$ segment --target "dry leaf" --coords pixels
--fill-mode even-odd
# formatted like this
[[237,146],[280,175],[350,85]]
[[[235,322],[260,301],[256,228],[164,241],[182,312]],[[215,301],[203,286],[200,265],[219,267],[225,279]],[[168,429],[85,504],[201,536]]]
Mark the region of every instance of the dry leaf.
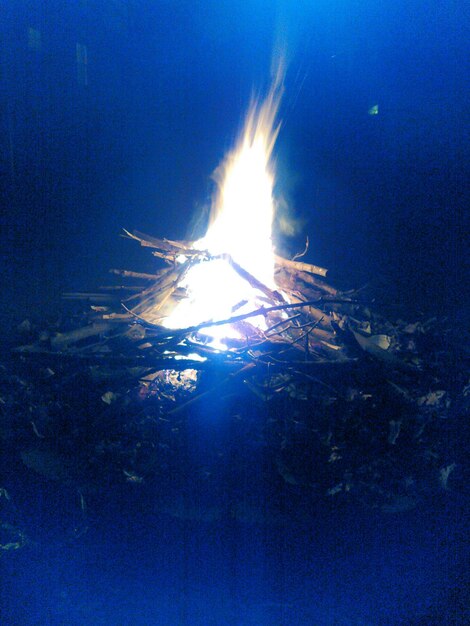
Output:
[[107,391],[101,396],[101,400],[105,403],[109,405],[116,401],[116,400],[119,396],[113,392],[109,391]]
[[446,390],[437,390],[427,394],[426,396],[423,396],[418,399],[418,405],[423,406],[432,407],[439,406],[446,393]]
[[402,422],[399,420],[391,420],[389,423],[389,428],[388,443],[392,445],[395,445],[397,439],[400,433]]

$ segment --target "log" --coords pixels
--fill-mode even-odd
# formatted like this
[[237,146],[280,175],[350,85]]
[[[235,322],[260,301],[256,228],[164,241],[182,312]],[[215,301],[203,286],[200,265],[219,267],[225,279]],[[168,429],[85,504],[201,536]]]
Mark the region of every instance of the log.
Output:
[[270,288],[266,286],[260,281],[234,261],[230,255],[222,255],[230,264],[233,269],[245,280],[255,289],[257,289],[266,295],[271,299],[280,303],[286,303],[285,299],[279,292],[271,290]]
[[136,292],[141,292],[142,290],[142,286],[130,285],[115,285],[107,286],[109,285],[104,285],[99,287],[100,290],[111,292],[123,291]]
[[315,278],[311,275],[305,271],[303,271],[298,273],[298,279],[309,285],[313,286],[322,291],[334,296],[338,295],[338,290],[324,282]]
[[161,274],[151,274],[145,273],[126,270],[120,269],[110,269],[110,273],[128,278],[136,278],[145,280],[154,281],[161,279]]
[[287,269],[293,271],[302,272],[306,272],[311,274],[315,274],[323,277],[327,277],[328,270],[324,268],[311,264],[304,263],[304,262],[288,260],[278,255],[275,255],[275,263],[279,266]]
[[115,302],[118,300],[117,296],[114,296],[108,293],[92,293],[72,292],[62,293],[62,299],[67,300],[84,300],[98,302]]

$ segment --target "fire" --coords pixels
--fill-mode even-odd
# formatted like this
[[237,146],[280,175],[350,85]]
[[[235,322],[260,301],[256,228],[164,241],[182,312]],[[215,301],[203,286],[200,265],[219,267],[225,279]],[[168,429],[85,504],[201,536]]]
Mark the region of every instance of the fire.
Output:
[[[274,187],[275,175],[272,154],[279,128],[276,124],[276,117],[282,92],[282,71],[278,75],[263,103],[253,102],[248,112],[243,130],[234,150],[228,154],[214,174],[218,189],[212,207],[211,222],[205,236],[194,244],[195,248],[208,251],[211,256],[226,256],[218,259],[202,261],[190,268],[180,286],[186,290],[186,298],[179,302],[163,323],[167,328],[182,328],[207,322],[231,318],[234,313],[241,314],[261,307],[261,292],[255,289],[235,271],[226,257],[228,256],[251,275],[268,287],[274,289],[274,254],[272,240],[272,229],[274,214]],[[238,337],[236,330],[225,325],[205,330],[213,339],[213,346],[223,349],[223,337]],[[249,319],[250,323],[257,328],[263,328],[264,318],[260,316]]]

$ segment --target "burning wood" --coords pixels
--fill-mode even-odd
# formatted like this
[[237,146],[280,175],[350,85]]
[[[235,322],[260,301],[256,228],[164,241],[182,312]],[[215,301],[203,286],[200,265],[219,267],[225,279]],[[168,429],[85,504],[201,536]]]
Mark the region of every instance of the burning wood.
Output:
[[[215,173],[218,190],[213,202],[211,219],[205,236],[196,241],[178,241],[125,231],[125,236],[137,242],[165,265],[161,270],[148,273],[114,268],[112,274],[140,284],[111,286],[103,293],[90,296],[92,325],[62,334],[39,348],[57,353],[62,350],[81,358],[110,358],[110,354],[142,366],[146,370],[180,369],[179,360],[193,369],[203,370],[211,360],[221,366],[245,368],[249,363],[251,372],[284,368],[292,374],[333,364],[356,362],[361,351],[396,367],[403,366],[403,359],[396,356],[401,348],[400,340],[395,337],[386,344],[374,341],[374,335],[387,336],[387,323],[371,315],[354,293],[343,293],[327,282],[327,269],[297,260],[307,251],[289,260],[274,253],[272,235],[275,207],[274,191],[275,171],[272,154],[279,129],[276,119],[283,88],[283,69],[280,65],[265,100],[250,107],[243,130],[233,151],[228,154]],[[88,297],[81,294],[69,294],[69,297]]]
[[[319,277],[318,267],[276,256],[274,289],[264,284],[227,255],[213,255],[197,248],[190,242],[176,242],[125,231],[125,235],[166,262],[166,267],[152,274],[114,269],[113,274],[132,281],[140,281],[141,286],[131,285],[131,293],[122,301],[108,288],[106,294],[88,294],[89,303],[97,301],[101,306],[92,304],[89,315],[90,325],[51,337],[47,345],[39,344],[23,347],[23,353],[41,354],[50,360],[62,358],[83,363],[108,364],[112,366],[141,367],[143,375],[153,371],[190,369],[205,372],[214,367],[236,371],[250,364],[250,375],[264,375],[269,371],[286,371],[292,377],[342,364],[352,366],[357,362],[362,350],[364,357],[371,355],[383,363],[402,368],[412,367],[399,338],[385,335],[388,322],[371,314],[366,305],[355,298],[352,292],[342,293],[327,283],[324,277]],[[229,317],[204,320],[198,323],[176,328],[167,326],[166,320],[187,295],[181,283],[193,266],[224,260],[250,292],[256,293],[257,308],[246,308],[246,302],[236,302]],[[223,346],[213,344],[213,329],[222,329]],[[220,286],[214,285],[212,289],[216,298]],[[388,336],[386,344],[374,339]],[[80,299],[86,294],[75,294]]]
[[[130,284],[107,286],[98,294],[67,294],[67,299],[77,299],[90,305],[85,316],[36,335],[33,341],[30,323],[21,326],[31,343],[16,350],[20,374],[22,366],[44,397],[31,403],[30,385],[0,367],[0,375],[16,392],[2,401],[22,411],[21,420],[15,414],[8,437],[15,440],[15,423],[24,423],[27,435],[16,438],[21,442],[34,435],[34,448],[21,450],[23,465],[48,478],[82,486],[87,483],[107,484],[108,474],[135,485],[179,474],[182,448],[190,439],[190,410],[195,403],[218,397],[237,399],[228,409],[236,432],[248,441],[254,439],[271,451],[274,480],[305,489],[307,501],[315,491],[327,498],[351,495],[384,511],[397,511],[415,505],[422,473],[416,469],[415,454],[402,454],[406,441],[418,449],[422,465],[445,490],[456,464],[444,456],[436,461],[435,445],[429,442],[428,424],[438,410],[441,419],[453,409],[451,396],[439,382],[440,373],[459,361],[456,357],[440,364],[437,355],[424,356],[418,346],[419,334],[432,333],[432,325],[392,323],[372,311],[360,292],[344,292],[327,283],[327,269],[273,253],[274,171],[271,155],[279,127],[274,123],[283,86],[278,77],[263,104],[251,107],[241,139],[216,172],[219,188],[207,234],[197,241],[177,241],[124,231],[126,236],[150,252],[163,267],[150,273],[116,268],[111,273]],[[62,451],[58,435],[68,421],[74,425]],[[73,465],[65,462],[71,450],[81,450]],[[243,450],[239,462],[246,463],[250,456]],[[220,459],[224,451],[213,449],[214,458]],[[30,368],[31,359],[37,359],[39,368]],[[90,398],[84,402],[82,396],[91,389]],[[81,511],[87,509],[81,495]]]
[[[327,273],[325,269],[276,257],[275,278],[278,288],[273,290],[244,269],[228,255],[213,256],[208,251],[195,249],[189,242],[170,242],[164,239],[150,238],[140,233],[132,235],[126,232],[127,236],[139,242],[141,246],[152,249],[154,254],[166,261],[171,267],[161,273],[152,286],[128,298],[124,305],[130,314],[146,327],[159,331],[159,336],[186,338],[196,345],[205,341],[195,335],[200,331],[217,326],[231,326],[241,331],[237,347],[249,350],[253,340],[258,344],[282,343],[309,354],[313,358],[324,359],[341,349],[327,309],[338,299],[338,291],[320,279],[313,279],[311,271]],[[215,260],[224,260],[249,287],[261,294],[262,306],[237,315],[237,304],[233,308],[233,316],[220,320],[206,320],[198,324],[170,331],[164,329],[167,312],[176,306],[184,294],[177,282],[194,263],[209,263]],[[261,316],[265,319],[264,330],[247,324],[241,329],[241,323]],[[121,270],[112,271],[124,276],[137,277],[138,273]],[[305,339],[300,345],[300,339]],[[216,284],[214,291],[219,288]]]

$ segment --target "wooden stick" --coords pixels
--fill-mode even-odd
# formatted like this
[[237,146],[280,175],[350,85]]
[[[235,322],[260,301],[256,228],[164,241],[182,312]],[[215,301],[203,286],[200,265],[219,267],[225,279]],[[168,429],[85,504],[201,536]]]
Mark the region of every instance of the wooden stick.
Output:
[[[213,321],[209,321],[196,325],[180,329],[171,330],[167,329],[159,335],[162,337],[169,337],[182,336],[205,328],[235,323],[249,318],[268,314],[276,311],[301,308],[307,307],[324,302],[326,301],[321,298],[317,300],[297,303],[277,305],[270,307],[260,307],[259,309],[223,320]],[[151,327],[159,327],[157,325],[147,322]]]
[[287,269],[319,275],[325,277],[327,276],[328,270],[324,268],[314,265],[305,263],[298,261],[292,261],[278,255],[275,255],[275,263],[281,267],[287,268]]
[[132,234],[124,229],[126,236],[139,242],[142,247],[149,247],[153,249],[153,255],[165,259],[170,259],[175,260],[177,256],[183,255],[189,257],[207,257],[207,251],[196,249],[192,247],[192,242],[176,242],[166,239],[161,239],[148,236],[136,231]]
[[166,238],[157,238],[146,234],[139,231],[134,231],[133,235],[130,236],[140,241],[144,241],[148,244],[152,244],[156,248],[166,249],[169,247],[175,247],[184,250],[189,250],[193,249],[194,242],[190,241],[173,241]]
[[286,301],[280,293],[272,290],[265,285],[250,273],[233,260],[233,258],[229,255],[223,255],[222,258],[224,258],[228,261],[232,268],[254,288],[259,290],[273,300],[281,303],[285,303]]
[[100,290],[111,292],[122,291],[139,292],[139,294],[142,290],[142,286],[130,285],[104,285],[99,287]]
[[[174,279],[178,274],[176,268],[173,267],[169,268],[165,268],[161,273],[157,282],[142,290],[138,294],[131,296],[124,301],[128,302],[140,297],[142,303],[143,297],[149,294],[156,295],[161,292],[167,287],[169,286]],[[163,282],[170,276],[170,282]]]
[[[162,309],[162,308],[178,287],[180,282],[188,272],[192,264],[190,260],[180,266],[180,269],[174,280],[163,288],[157,290],[154,294],[161,293],[161,296],[152,308],[152,313],[156,313]],[[144,301],[140,301],[132,310],[132,313],[136,313],[138,310],[140,314],[145,313]]]
[[150,281],[159,280],[161,277],[161,275],[144,273],[126,270],[118,269],[112,269],[108,271],[113,274],[131,278],[137,278]]
[[313,286],[322,291],[335,296],[339,293],[338,290],[332,287],[326,283],[322,281],[315,278],[309,273],[302,271],[297,276],[298,279],[304,282],[309,285]]
[[[203,371],[216,369],[220,367],[239,372],[241,366],[247,365],[247,361],[241,357],[227,358],[225,354],[220,354],[210,357],[204,361],[188,359],[176,359],[171,355],[164,357],[157,355],[116,355],[67,351],[69,352],[44,350],[34,345],[14,349],[13,353],[20,357],[35,359],[50,363],[78,363],[84,365],[102,365],[106,367],[141,367],[148,370],[155,371],[169,370],[180,371],[187,369],[193,369]],[[252,367],[256,365],[259,369],[279,370],[290,369],[308,371],[319,369],[323,371],[329,366],[336,367],[346,363],[358,362],[358,359],[350,359],[339,362],[322,359],[306,361],[302,360],[285,360],[275,359],[266,354],[255,360],[250,359],[249,363]]]
[[85,293],[77,292],[75,293],[69,292],[67,293],[63,293],[61,297],[65,300],[91,300],[95,302],[115,302],[119,298],[109,293]]
[[[136,231],[132,234],[124,230],[127,236],[138,241],[143,247],[150,247],[155,250],[159,251],[156,255],[164,258],[169,256],[173,257],[178,254],[194,256],[207,256],[207,251],[199,250],[194,248],[194,242],[186,241],[174,241],[167,239],[159,239]],[[279,255],[275,255],[275,263],[280,266],[292,270],[314,274],[326,277],[329,270],[318,266],[294,260],[285,259]]]
[[[327,330],[331,330],[332,328],[331,323],[333,318],[329,315],[316,307],[310,306],[308,309],[307,314],[315,320],[319,322],[319,326]],[[304,301],[303,299],[298,297],[297,295],[291,294],[290,298],[292,302],[299,303]]]

